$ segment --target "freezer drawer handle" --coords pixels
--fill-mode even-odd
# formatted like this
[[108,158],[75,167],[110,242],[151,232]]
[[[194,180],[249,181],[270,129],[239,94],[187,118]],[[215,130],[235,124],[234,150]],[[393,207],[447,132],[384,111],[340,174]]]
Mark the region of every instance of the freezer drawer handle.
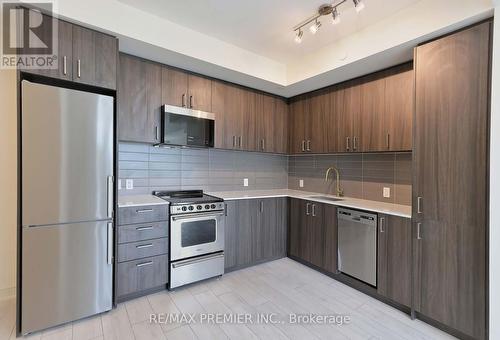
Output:
[[137,213],[144,213],[153,212],[153,209],[139,209],[141,210],[136,210]]
[[141,267],[151,265],[153,264],[153,261],[147,261],[149,262],[145,262],[137,264],[136,263],[136,267]]
[[153,244],[151,243],[148,244],[138,245],[135,247],[138,249],[148,248],[153,247]]
[[178,268],[184,266],[190,265],[198,263],[205,262],[205,261],[224,257],[224,254],[219,254],[215,255],[211,255],[205,256],[190,260],[186,260],[175,263],[172,264],[172,268]]

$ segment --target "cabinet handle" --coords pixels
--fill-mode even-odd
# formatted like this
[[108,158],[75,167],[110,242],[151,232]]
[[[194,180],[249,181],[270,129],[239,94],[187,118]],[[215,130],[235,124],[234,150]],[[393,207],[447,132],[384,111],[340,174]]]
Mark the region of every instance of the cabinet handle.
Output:
[[233,142],[233,148],[236,147],[236,136],[233,136],[232,140]]
[[153,228],[153,226],[146,226],[142,227],[137,227],[136,229],[137,231],[141,231],[152,230]]
[[307,203],[306,206],[306,215],[310,215],[310,207],[311,203]]
[[381,217],[383,218],[380,218],[380,232],[383,233],[385,232],[385,218]]
[[153,264],[153,261],[147,261],[149,262],[145,262],[137,264],[136,263],[136,267],[140,267],[147,266]]
[[353,150],[356,151],[357,149],[357,137],[353,137]]
[[421,227],[422,223],[417,223],[417,240],[421,240],[422,239],[421,234]]
[[79,58],[77,61],[77,77],[80,78],[81,76],[81,61]]
[[151,243],[148,244],[138,245],[135,247],[138,249],[148,248],[153,247],[153,244]]
[[157,140],[158,142],[159,138],[159,130],[158,126],[155,126],[155,140]]
[[66,75],[67,75],[67,56],[64,56],[63,59],[63,74]]
[[346,151],[350,151],[350,137],[346,137]]
[[315,217],[316,217],[316,204],[312,204],[312,216]]
[[302,140],[302,152],[305,152],[306,150],[306,141],[304,140]]
[[417,197],[417,213],[420,214],[422,213],[422,197],[418,196],[420,197]]
[[153,212],[153,209],[140,209],[135,211],[137,212],[135,213],[144,213]]
[[390,135],[388,132],[386,136],[386,141],[387,149],[390,149]]
[[264,202],[262,201],[260,201],[260,212],[262,213],[264,209]]
[[242,146],[242,138],[240,135],[238,138],[238,147],[241,148]]
[[194,96],[190,95],[189,100],[189,107],[192,108],[193,108],[193,97]]
[[224,216],[228,217],[227,216],[227,211],[228,211],[227,207],[227,203],[224,203]]
[[186,95],[183,93],[181,97],[181,103],[182,107],[186,107],[185,100]]
[[307,151],[309,151],[310,153],[311,149],[311,141],[309,140],[307,140]]

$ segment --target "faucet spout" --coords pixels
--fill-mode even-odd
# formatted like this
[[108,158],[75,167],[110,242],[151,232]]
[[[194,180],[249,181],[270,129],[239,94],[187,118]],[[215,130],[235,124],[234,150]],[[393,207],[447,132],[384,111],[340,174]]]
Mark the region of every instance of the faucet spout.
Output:
[[331,171],[335,171],[336,175],[336,195],[340,197],[341,196],[343,196],[343,191],[340,187],[340,175],[338,169],[335,167],[329,167],[326,172],[325,177],[325,182],[328,181],[329,175]]

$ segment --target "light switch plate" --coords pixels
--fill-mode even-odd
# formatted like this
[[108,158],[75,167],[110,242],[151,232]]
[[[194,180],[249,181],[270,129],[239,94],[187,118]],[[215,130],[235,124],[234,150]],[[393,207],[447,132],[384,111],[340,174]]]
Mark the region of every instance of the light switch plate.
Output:
[[390,188],[388,187],[384,187],[383,190],[383,197],[386,198],[390,198]]
[[299,180],[299,187],[302,188],[304,187],[304,180],[300,179],[302,180]]
[[122,186],[121,179],[118,179],[118,190],[121,190],[122,188]]
[[244,186],[247,187],[248,187],[249,183],[248,178],[244,178],[243,183]]
[[133,188],[133,179],[126,179],[126,189],[128,190],[132,190]]

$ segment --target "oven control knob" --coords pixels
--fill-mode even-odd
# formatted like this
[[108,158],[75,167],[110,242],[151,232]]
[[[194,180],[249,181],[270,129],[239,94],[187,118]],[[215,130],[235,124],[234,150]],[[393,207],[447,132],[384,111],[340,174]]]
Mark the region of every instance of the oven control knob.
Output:
[[181,211],[187,211],[187,207],[185,206],[184,205],[181,209],[183,210]]
[[206,204],[208,205],[205,205],[205,209],[208,209],[206,210],[210,209],[210,205]]
[[197,210],[202,210],[202,206],[200,205],[198,205],[197,208]]
[[211,207],[210,205],[211,209],[215,209],[216,207],[216,205],[215,204],[211,204]]
[[188,208],[190,211],[194,209],[194,207],[193,206],[189,206]]

